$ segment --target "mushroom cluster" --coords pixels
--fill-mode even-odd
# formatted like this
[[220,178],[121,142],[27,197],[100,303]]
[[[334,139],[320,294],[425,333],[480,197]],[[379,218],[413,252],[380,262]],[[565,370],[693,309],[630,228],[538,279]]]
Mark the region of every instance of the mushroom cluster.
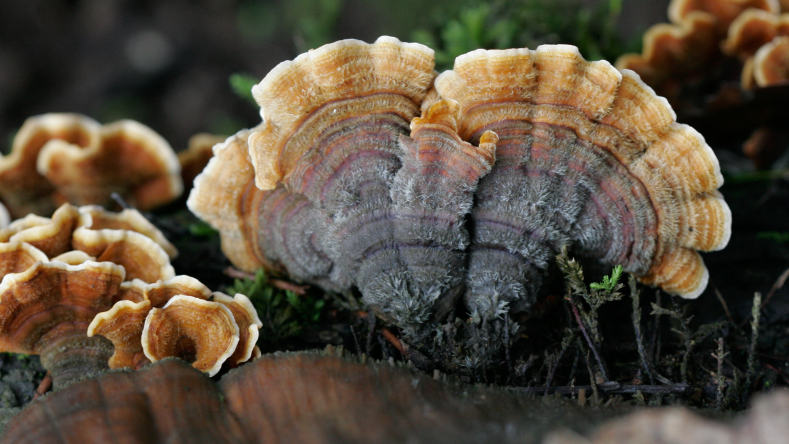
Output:
[[[672,0],[667,11],[672,24],[657,24],[645,33],[642,54],[625,54],[617,60],[616,66],[621,69],[632,69],[660,94],[668,98],[675,108],[698,114],[698,109],[717,110],[734,107],[749,99],[745,92],[757,89],[789,84],[789,5],[777,0]],[[743,152],[754,161],[757,168],[765,168],[777,159],[789,139],[789,133],[779,124],[765,123],[765,117],[743,146]]]
[[52,113],[28,118],[14,138],[10,154],[0,157],[0,199],[15,218],[27,214],[50,215],[61,203],[106,205],[112,202],[111,193],[117,193],[140,210],[146,211],[170,202],[182,194],[183,188],[178,159],[169,144],[150,128],[135,121],[123,120],[103,126],[84,115]]
[[237,267],[251,271],[261,266],[332,291],[348,292],[356,287],[378,316],[395,324],[418,346],[428,350],[442,324],[465,315],[481,330],[481,358],[499,349],[505,314],[529,311],[539,297],[541,284],[558,251],[566,245],[579,255],[611,265],[620,264],[643,281],[685,298],[697,297],[707,286],[708,273],[698,252],[724,248],[730,236],[731,212],[717,189],[723,183],[717,160],[699,133],[677,122],[670,105],[630,71],[618,71],[605,61],[587,63],[573,46],[558,45],[496,51],[479,50],[457,57],[454,69],[435,76],[432,49],[382,36],[373,45],[349,39],[324,46],[277,66],[252,90],[265,120],[258,127],[240,132],[214,148],[214,156],[196,181],[187,203],[192,211],[220,231],[224,251]]
[[[189,277],[175,275],[170,261],[178,252],[157,228],[134,209],[112,214],[97,206],[76,207],[65,203],[49,218],[31,214],[15,221],[0,231],[0,272],[3,278],[0,288],[0,351],[41,355],[42,366],[51,372],[55,387],[60,387],[106,369],[126,366],[139,367],[146,356],[134,354],[134,347],[115,340],[129,331],[104,334],[116,344],[102,337],[89,335],[89,327],[97,316],[108,319],[106,312],[122,312],[121,307],[136,303],[149,306],[145,313],[160,311],[158,324],[151,315],[152,334],[140,324],[136,348],[165,349],[157,354],[146,354],[152,362],[167,355],[188,358],[191,336],[185,333],[187,324],[206,336],[194,345],[202,359],[204,344],[221,349],[235,366],[252,356],[260,322],[248,299],[241,294],[232,299],[217,292],[212,303],[200,300],[196,311],[192,298],[208,299],[212,294],[204,285]],[[175,298],[187,299],[186,308],[168,308]],[[99,330],[99,335],[113,330],[106,323]],[[210,311],[201,312],[206,304],[213,304]],[[176,350],[166,348],[174,341]],[[147,334],[147,342],[139,342]]]
[[780,14],[789,10],[777,0],[672,0],[668,9],[669,23],[656,24],[644,34],[642,54],[625,54],[617,60],[616,66],[621,69],[631,69],[640,75],[645,82],[667,97],[674,104],[681,103],[680,88],[683,83],[694,77],[701,77],[710,73],[710,67],[725,55],[737,58],[743,62],[741,80],[743,88],[763,87],[788,81],[789,55],[789,14]]
[[220,292],[213,293],[196,279],[186,276],[178,276],[169,280],[148,285],[138,280],[122,283],[120,300],[114,304],[110,310],[97,314],[87,329],[87,336],[101,335],[113,342],[115,352],[109,360],[109,368],[139,368],[146,363],[158,361],[166,357],[180,357],[210,376],[215,375],[227,360],[227,367],[234,367],[260,355],[260,351],[255,344],[258,338],[258,329],[263,326],[249,299],[245,295],[237,294],[232,298]]

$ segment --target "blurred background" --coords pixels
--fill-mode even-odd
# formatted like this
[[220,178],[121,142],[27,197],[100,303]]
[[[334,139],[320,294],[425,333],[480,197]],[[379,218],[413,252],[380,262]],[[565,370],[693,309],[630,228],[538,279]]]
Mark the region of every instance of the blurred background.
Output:
[[199,131],[228,135],[259,122],[258,111],[243,94],[279,62],[290,59],[307,50],[338,39],[353,38],[371,42],[382,34],[424,43],[437,50],[438,69],[449,69],[455,56],[476,48],[534,47],[543,43],[568,43],[578,46],[586,58],[613,60],[624,51],[640,51],[640,36],[649,25],[665,20],[668,0],[505,0],[499,1],[421,0],[1,0],[0,11],[0,147],[7,154],[14,133],[27,117],[48,112],[80,112],[105,123],[124,118],[139,120],[163,135],[177,152],[185,148],[189,137]]

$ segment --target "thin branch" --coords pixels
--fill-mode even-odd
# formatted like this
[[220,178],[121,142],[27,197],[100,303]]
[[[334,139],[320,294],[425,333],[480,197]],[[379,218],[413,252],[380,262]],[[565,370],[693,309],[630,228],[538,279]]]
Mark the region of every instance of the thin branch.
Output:
[[632,274],[629,277],[630,295],[632,299],[632,317],[631,317],[635,332],[638,352],[639,353],[643,369],[649,379],[650,384],[654,384],[654,378],[648,363],[646,352],[644,348],[641,327],[640,293],[638,290],[635,278]]
[[[590,349],[594,355],[599,367],[603,377],[605,381],[609,381],[605,368],[596,348],[589,335],[582,321],[576,305],[571,295],[567,299],[570,303],[574,316],[583,334]],[[590,377],[594,377],[592,374]]]
[[[270,285],[273,287],[283,290],[291,291],[300,295],[305,295],[307,290],[311,287],[307,286],[303,286],[284,281],[277,279],[270,279],[272,278],[266,280],[266,284]],[[224,269],[223,272],[226,276],[238,279],[248,279],[254,281],[256,277],[254,274],[239,270],[231,266]]]
[[579,390],[594,391],[595,386],[599,392],[610,394],[634,394],[638,391],[645,394],[685,394],[690,386],[687,384],[679,383],[671,385],[625,385],[614,381],[610,381],[602,384],[590,385],[558,386],[551,387],[547,390],[543,387],[528,387],[512,388],[514,391],[526,393],[542,393],[551,394],[555,393],[568,394],[578,394]]
[[[761,304],[760,309],[765,307],[776,292],[781,289],[789,277],[789,268],[787,268],[776,280],[765,298],[763,303]],[[737,326],[741,328],[753,317],[753,313],[747,315],[743,321]]]

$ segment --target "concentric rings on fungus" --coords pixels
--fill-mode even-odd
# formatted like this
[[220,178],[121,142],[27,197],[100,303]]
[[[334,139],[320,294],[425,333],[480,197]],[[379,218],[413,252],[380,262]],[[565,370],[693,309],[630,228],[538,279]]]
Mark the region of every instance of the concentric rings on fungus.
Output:
[[107,368],[107,360],[112,352],[112,345],[103,338],[87,338],[86,329],[96,314],[110,308],[125,276],[123,267],[107,262],[88,262],[75,266],[59,262],[37,262],[23,272],[6,274],[0,285],[0,351],[40,355],[43,367],[52,372],[53,382],[58,387]]
[[150,362],[144,353],[141,341],[146,317],[153,308],[163,308],[174,296],[183,295],[205,300],[211,296],[211,291],[196,279],[188,276],[177,276],[171,279],[148,284],[139,279],[123,282],[120,286],[115,302],[110,310],[97,314],[90,324],[87,331],[87,336],[101,335],[112,341],[115,351],[109,361],[110,368],[137,368]]
[[145,356],[153,362],[168,357],[175,356],[184,359],[197,369],[212,376],[219,372],[223,362],[233,354],[239,341],[239,328],[235,321],[232,312],[224,304],[207,301],[189,296],[178,295],[170,299],[164,307],[151,309],[146,318],[142,335],[142,345]]
[[220,147],[190,194],[189,208],[221,232],[224,250],[237,266],[249,270],[262,266],[333,291],[347,291],[356,286],[377,315],[400,326],[407,337],[424,339],[463,300],[466,313],[493,326],[504,313],[528,311],[535,301],[548,266],[563,246],[609,265],[619,264],[645,282],[687,298],[697,297],[707,285],[708,273],[698,252],[724,248],[730,236],[731,213],[717,190],[723,182],[717,159],[696,130],[680,124],[670,106],[630,70],[618,71],[606,62],[585,62],[576,48],[564,45],[497,51],[478,50],[458,57],[454,69],[434,78],[432,50],[384,36],[372,44],[349,40],[326,45],[277,66],[253,91],[265,120],[257,129],[243,131]]
[[135,121],[125,120],[102,126],[92,119],[78,114],[62,114],[53,113],[29,118],[16,135],[10,155],[0,158],[0,198],[14,216],[30,213],[48,215],[60,204],[67,202],[79,205],[110,203],[113,191],[119,193],[134,206],[145,211],[169,202],[178,197],[183,191],[178,160],[169,144],[153,130]]
[[[85,260],[109,261],[124,266],[128,280],[139,278],[147,282],[154,282],[161,279],[168,279],[174,277],[174,270],[169,259],[177,254],[177,250],[164,237],[162,233],[135,210],[125,210],[120,213],[112,213],[96,206],[75,207],[69,204],[64,204],[49,218],[38,216],[32,214],[13,222],[6,229],[0,229],[0,242],[24,242],[38,249],[50,258],[61,258],[65,262],[75,265]],[[86,254],[75,253],[71,250],[78,250]]]

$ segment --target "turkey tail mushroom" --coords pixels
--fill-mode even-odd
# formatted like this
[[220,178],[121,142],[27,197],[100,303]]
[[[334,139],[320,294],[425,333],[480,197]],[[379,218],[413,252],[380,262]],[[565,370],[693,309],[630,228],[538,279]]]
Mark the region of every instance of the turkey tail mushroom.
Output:
[[[574,46],[556,45],[531,50],[475,51],[457,58],[453,71],[446,71],[435,82],[440,95],[457,100],[461,106],[460,137],[475,143],[485,131],[494,130],[500,137],[495,168],[480,184],[472,216],[476,249],[471,252],[468,299],[472,306],[481,295],[538,281],[527,268],[543,268],[561,245],[570,244],[583,255],[598,258],[609,265],[620,264],[649,283],[687,298],[697,297],[707,285],[708,273],[696,250],[710,251],[725,247],[730,235],[731,213],[717,190],[723,181],[716,158],[699,133],[687,126],[676,123],[672,108],[630,71],[619,72],[606,62],[586,62]],[[511,289],[513,303],[530,303]]]
[[[279,65],[252,91],[262,108],[264,123],[252,130],[245,130],[215,149],[215,156],[198,179],[189,199],[190,209],[221,231],[224,250],[236,265],[250,271],[262,266],[332,291],[349,291],[355,286],[379,317],[398,325],[411,341],[421,345],[462,301],[473,319],[493,322],[508,311],[529,311],[554,255],[566,244],[580,254],[610,265],[620,264],[646,282],[687,298],[699,296],[707,284],[707,271],[697,251],[721,249],[730,237],[731,213],[717,190],[723,182],[716,156],[694,129],[678,123],[670,106],[631,71],[620,72],[606,62],[586,62],[575,47],[561,45],[499,51],[474,51],[457,58],[454,70],[434,78],[432,50],[384,36],[373,44],[354,41],[335,42]],[[480,328],[502,329],[498,324]]]

